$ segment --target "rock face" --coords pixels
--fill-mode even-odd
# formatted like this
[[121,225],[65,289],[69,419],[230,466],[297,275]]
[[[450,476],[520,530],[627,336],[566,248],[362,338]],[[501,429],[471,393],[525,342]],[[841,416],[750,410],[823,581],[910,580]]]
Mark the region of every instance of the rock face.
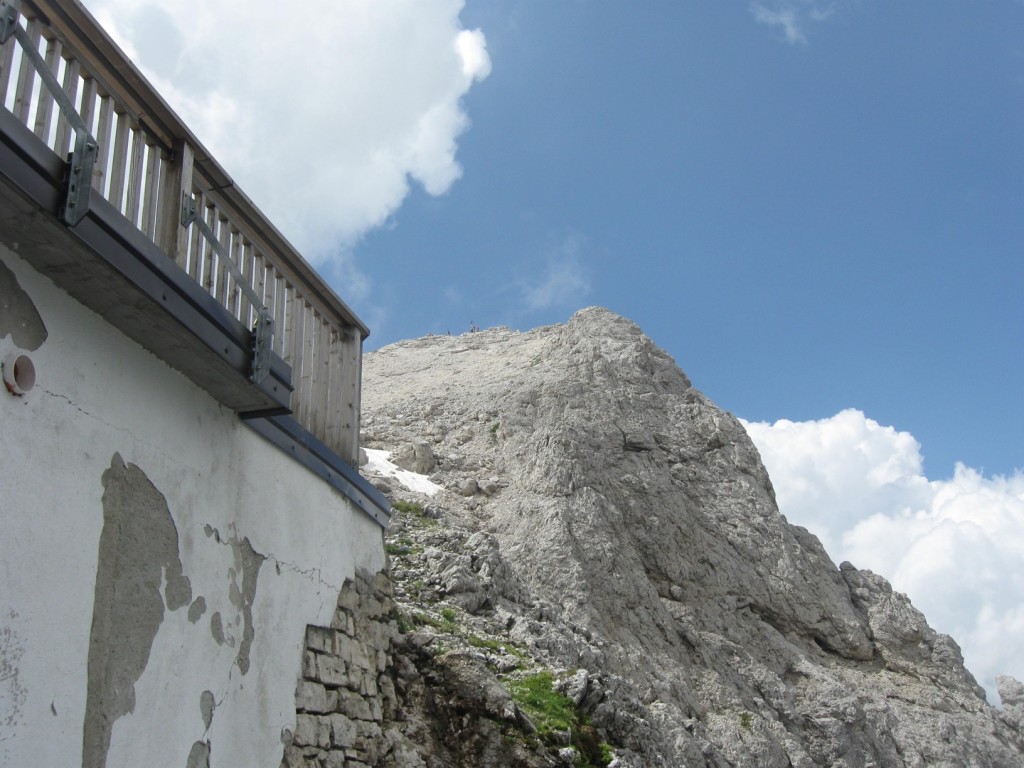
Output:
[[[1007,710],[990,708],[951,638],[935,633],[911,603],[876,574],[832,562],[814,536],[780,516],[769,477],[738,420],[715,407],[636,325],[606,310],[591,308],[577,313],[567,324],[520,333],[503,329],[401,342],[365,356],[363,445],[392,452],[408,468],[428,472],[442,490],[429,497],[408,490],[390,478],[373,478],[396,500],[419,503],[396,515],[389,537],[396,605],[432,636],[416,648],[433,648],[427,681],[397,705],[395,719],[424,735],[442,708],[428,693],[430,678],[452,688],[482,675],[501,687],[526,670],[544,666],[614,754],[617,766],[1024,766],[1021,684],[1003,677]],[[521,720],[520,711],[486,678],[477,694],[496,722]],[[481,638],[475,656],[459,657],[468,637]],[[426,746],[417,759],[437,766]],[[555,765],[578,759],[563,749]]]

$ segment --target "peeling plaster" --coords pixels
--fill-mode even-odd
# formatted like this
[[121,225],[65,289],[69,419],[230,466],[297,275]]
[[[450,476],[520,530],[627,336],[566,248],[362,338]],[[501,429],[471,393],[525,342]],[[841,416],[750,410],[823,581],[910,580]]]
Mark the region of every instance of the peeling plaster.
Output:
[[216,703],[214,695],[210,690],[204,690],[200,697],[200,711],[204,725],[204,729],[208,731],[212,722],[214,711],[216,707]]
[[145,671],[154,640],[164,618],[165,606],[172,611],[187,605],[192,597],[190,580],[183,574],[178,545],[178,533],[164,497],[137,466],[125,463],[115,452],[110,467],[103,475],[103,527],[100,537],[92,625],[89,647],[82,761],[83,768],[105,768],[114,721],[135,709],[135,684]]
[[194,624],[203,616],[206,610],[206,602],[204,597],[200,595],[192,603],[189,608],[188,615],[188,620]]
[[48,333],[43,321],[30,297],[21,287],[15,275],[0,261],[0,338],[10,335],[17,346],[25,350],[32,351],[37,350],[47,339]]
[[192,747],[185,768],[209,768],[209,762],[211,751],[211,746],[209,742],[196,741]]
[[220,646],[224,645],[225,639],[224,629],[220,612],[216,612],[211,615],[210,624],[211,634],[216,643]]
[[[253,623],[252,608],[255,597],[259,571],[266,557],[254,551],[247,537],[240,542],[235,539],[231,541],[236,567],[233,571],[231,588],[229,594],[232,603],[241,611],[244,622],[243,632],[236,659],[236,663],[243,676],[247,673],[250,666],[250,659],[249,655],[255,635],[255,628]],[[242,580],[241,588],[238,587],[236,576],[238,570],[241,570]]]

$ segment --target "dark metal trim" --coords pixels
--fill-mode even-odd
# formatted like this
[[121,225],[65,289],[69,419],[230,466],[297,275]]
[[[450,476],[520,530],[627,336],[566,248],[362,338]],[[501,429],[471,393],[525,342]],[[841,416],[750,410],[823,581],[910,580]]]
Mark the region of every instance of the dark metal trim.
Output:
[[387,499],[351,466],[304,428],[292,416],[278,416],[274,417],[246,419],[245,424],[339,491],[383,528],[387,527],[391,514],[391,506]]

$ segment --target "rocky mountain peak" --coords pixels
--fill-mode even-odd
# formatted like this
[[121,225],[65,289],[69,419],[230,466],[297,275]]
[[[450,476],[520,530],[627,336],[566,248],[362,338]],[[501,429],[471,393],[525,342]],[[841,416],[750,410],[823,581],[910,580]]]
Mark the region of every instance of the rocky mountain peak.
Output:
[[[576,702],[624,766],[731,765],[1014,765],[1024,761],[1024,744],[1016,711],[989,708],[953,640],[932,630],[919,612],[879,576],[831,561],[816,538],[780,515],[768,475],[741,424],[702,395],[673,361],[632,322],[605,309],[588,307],[564,323],[524,333],[501,329],[399,342],[366,356],[364,366],[364,447],[389,452],[396,464],[430,479],[427,487],[369,467],[367,474],[408,511],[398,514],[390,532],[397,601],[414,615],[428,615],[445,605],[478,631],[491,633],[567,681],[586,676]],[[525,665],[490,660],[495,679]],[[429,732],[424,714],[410,719]]]

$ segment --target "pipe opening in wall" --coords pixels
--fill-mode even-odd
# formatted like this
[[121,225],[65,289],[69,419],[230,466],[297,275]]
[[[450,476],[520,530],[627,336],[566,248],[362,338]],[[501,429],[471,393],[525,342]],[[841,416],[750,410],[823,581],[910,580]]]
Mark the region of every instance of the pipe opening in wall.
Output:
[[2,365],[3,380],[8,390],[15,395],[22,395],[28,392],[36,385],[36,374],[34,365],[31,359],[26,355],[18,353],[11,353],[4,358]]

